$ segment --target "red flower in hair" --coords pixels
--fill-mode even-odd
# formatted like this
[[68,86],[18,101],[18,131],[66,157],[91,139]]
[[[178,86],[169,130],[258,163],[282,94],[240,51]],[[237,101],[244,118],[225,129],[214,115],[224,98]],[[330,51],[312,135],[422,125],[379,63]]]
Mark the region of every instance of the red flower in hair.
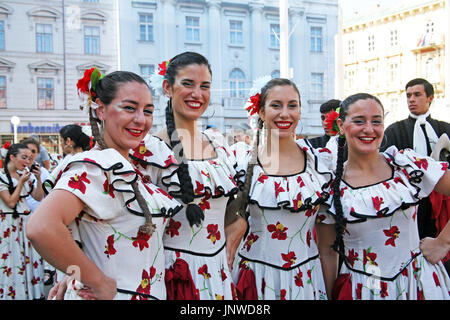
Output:
[[11,144],[11,142],[9,141],[5,143],[2,148],[6,149],[7,150],[8,150]]
[[249,98],[251,105],[245,109],[249,112],[250,112],[250,115],[252,115],[259,112],[260,108],[260,101],[261,97],[260,93],[257,93]]
[[166,60],[168,61],[164,61],[160,64],[158,64],[159,70],[158,74],[164,76],[165,76],[167,68],[168,64],[169,66],[170,60]]
[[91,76],[95,68],[90,68],[92,69],[87,69],[85,70],[83,78],[79,79],[77,83],[77,86],[78,92],[87,93],[90,91],[89,83],[91,82]]
[[339,129],[336,121],[339,116],[339,113],[333,110],[327,114],[327,116],[325,120],[327,128],[332,135],[336,135],[339,131]]

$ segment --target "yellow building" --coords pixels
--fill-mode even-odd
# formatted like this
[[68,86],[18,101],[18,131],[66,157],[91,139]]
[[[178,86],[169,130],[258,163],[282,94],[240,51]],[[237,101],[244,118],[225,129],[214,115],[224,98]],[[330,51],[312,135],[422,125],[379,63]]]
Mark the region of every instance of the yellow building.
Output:
[[435,98],[430,110],[434,118],[450,122],[450,102],[446,94],[449,90],[450,73],[448,48],[444,44],[449,41],[449,23],[450,17],[449,0],[406,0],[392,3],[390,7],[380,7],[365,14],[359,14],[343,21],[339,36],[341,40],[341,51],[337,63],[340,70],[336,95],[341,98],[359,92],[367,92],[379,97],[388,113],[386,117],[386,126],[393,122],[407,117],[409,112],[406,104],[405,85],[411,79],[420,77],[426,79],[433,84],[435,91]]

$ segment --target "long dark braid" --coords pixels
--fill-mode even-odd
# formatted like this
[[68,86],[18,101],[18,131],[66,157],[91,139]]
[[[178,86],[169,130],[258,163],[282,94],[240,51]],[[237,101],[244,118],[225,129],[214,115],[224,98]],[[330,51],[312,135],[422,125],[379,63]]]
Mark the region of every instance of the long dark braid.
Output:
[[[239,215],[247,220],[247,215],[245,211],[249,200],[249,196],[254,168],[257,163],[258,150],[260,142],[261,129],[263,128],[263,121],[258,117],[258,126],[256,136],[256,140],[253,146],[251,158],[247,168],[247,172],[242,190],[240,190],[235,200],[227,206],[226,226],[236,220],[236,215]],[[277,86],[292,86],[299,95],[299,105],[300,103],[300,94],[296,85],[288,79],[280,78],[274,78],[266,83],[261,90],[259,108],[263,109],[265,105],[267,97],[271,89]]]
[[[181,193],[181,199],[184,204],[187,204],[186,211],[186,216],[191,227],[194,225],[200,226],[204,218],[204,214],[201,208],[193,202],[194,200],[194,188],[190,177],[188,164],[184,154],[183,148],[177,132],[175,122],[172,105],[172,100],[170,99],[167,104],[166,111],[166,121],[167,133],[169,137],[171,146],[174,151],[174,156],[179,164],[179,168],[177,171],[177,175],[180,183]],[[195,64],[207,66],[210,73],[212,75],[211,69],[208,60],[200,54],[192,52],[184,52],[171,59],[166,71],[165,78],[172,87],[175,83],[175,79],[180,69],[189,65]]]
[[[106,105],[109,105],[114,98],[119,87],[121,85],[128,82],[135,82],[148,85],[140,76],[132,72],[120,71],[116,71],[107,75],[98,81],[95,90],[95,96]],[[145,223],[140,226],[139,230],[141,233],[145,233],[151,236],[157,227],[152,221],[152,215],[145,200],[140,191],[136,180],[131,185],[135,194],[136,199],[145,216]],[[93,137],[101,150],[107,149],[108,147],[104,139],[104,137],[100,132],[98,125],[98,119],[95,119],[91,111],[89,114],[89,120],[91,125]]]
[[[26,145],[22,143],[16,143],[9,146],[8,151],[4,160],[4,165],[3,163],[5,173],[8,180],[8,190],[11,195],[13,194],[16,189],[16,188],[13,184],[12,178],[8,168],[8,164],[10,161],[10,157],[11,155],[16,157],[20,151],[20,150],[24,149],[28,149],[27,145]],[[17,212],[17,202],[13,208],[14,212],[12,216],[15,220],[16,219],[20,216]]]
[[[336,238],[332,248],[344,257],[345,255],[343,238],[346,222],[341,201],[341,196],[340,183],[341,183],[344,170],[344,159],[345,143],[346,141],[344,136],[339,136],[337,141],[338,143],[337,162],[335,174],[335,178],[333,182],[333,202],[335,209],[335,216],[336,224],[335,222]],[[350,106],[359,100],[371,99],[377,102],[381,107],[384,110],[383,106],[379,99],[376,97],[367,93],[358,93],[345,98],[340,104],[339,119],[344,122]]]

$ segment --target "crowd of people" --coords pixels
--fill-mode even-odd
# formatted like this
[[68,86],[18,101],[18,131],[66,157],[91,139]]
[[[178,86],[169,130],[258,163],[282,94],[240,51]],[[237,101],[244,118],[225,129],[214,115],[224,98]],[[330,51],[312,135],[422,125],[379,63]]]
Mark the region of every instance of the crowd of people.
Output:
[[[378,98],[366,93],[357,93],[342,100],[330,100],[320,108],[325,135],[311,139],[298,139],[295,133],[301,114],[301,93],[291,80],[279,78],[271,79],[249,98],[248,114],[257,117],[257,129],[243,128],[229,142],[213,125],[201,132],[197,122],[209,105],[213,72],[207,59],[198,53],[184,52],[160,64],[150,84],[166,95],[165,128],[151,135],[154,107],[152,91],[144,79],[132,72],[117,71],[104,75],[96,68],[87,69],[76,85],[84,108],[88,113],[93,137],[86,135],[78,125],[64,126],[60,132],[63,157],[54,169],[36,161],[42,146],[32,137],[8,146],[0,176],[0,299],[131,300],[391,300],[450,299],[449,257],[450,247],[450,178],[448,152],[450,125],[430,118],[429,109],[433,99],[433,88],[425,79],[416,79],[405,85],[410,118],[384,128],[385,109]],[[47,296],[44,284],[53,286]]]

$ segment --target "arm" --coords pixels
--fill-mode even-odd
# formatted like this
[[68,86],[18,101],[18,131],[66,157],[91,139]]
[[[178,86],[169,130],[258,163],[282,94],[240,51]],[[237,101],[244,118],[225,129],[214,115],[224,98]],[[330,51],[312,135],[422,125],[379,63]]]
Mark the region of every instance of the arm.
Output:
[[35,248],[44,259],[60,270],[67,270],[69,266],[77,266],[80,271],[80,281],[85,285],[91,288],[95,294],[100,299],[112,299],[116,293],[115,281],[107,276],[86,256],[73,239],[67,226],[80,213],[83,208],[83,204],[80,199],[68,191],[62,190],[53,190],[41,203],[31,216],[26,226],[26,234]]
[[41,179],[41,172],[40,168],[36,168],[38,169],[33,170],[33,174],[35,175],[36,179],[36,186],[33,191],[31,195],[37,201],[41,201],[44,195]]
[[15,189],[15,190],[11,195],[8,190],[1,191],[0,193],[0,197],[6,205],[12,209],[15,207],[20,198],[20,195],[23,187],[25,183],[30,177],[30,173],[26,171],[19,179],[18,184]]
[[336,237],[335,228],[333,224],[327,224],[318,222],[320,223],[316,223],[316,233],[318,242],[318,246],[319,252],[322,268],[328,299],[331,299],[333,286],[338,274],[338,261],[339,263],[338,254],[331,248],[334,242]]
[[226,241],[226,248],[228,265],[230,272],[232,269],[233,261],[234,261],[237,250],[247,229],[247,221],[239,215],[238,218],[233,222],[225,227]]
[[450,196],[450,171],[448,168],[445,173],[441,178],[434,188],[434,190],[444,195],[449,196]]
[[445,227],[440,233],[437,238],[432,238],[428,237],[421,240],[420,245],[420,249],[427,261],[432,264],[436,264],[445,257],[450,250],[450,221],[448,221]]

